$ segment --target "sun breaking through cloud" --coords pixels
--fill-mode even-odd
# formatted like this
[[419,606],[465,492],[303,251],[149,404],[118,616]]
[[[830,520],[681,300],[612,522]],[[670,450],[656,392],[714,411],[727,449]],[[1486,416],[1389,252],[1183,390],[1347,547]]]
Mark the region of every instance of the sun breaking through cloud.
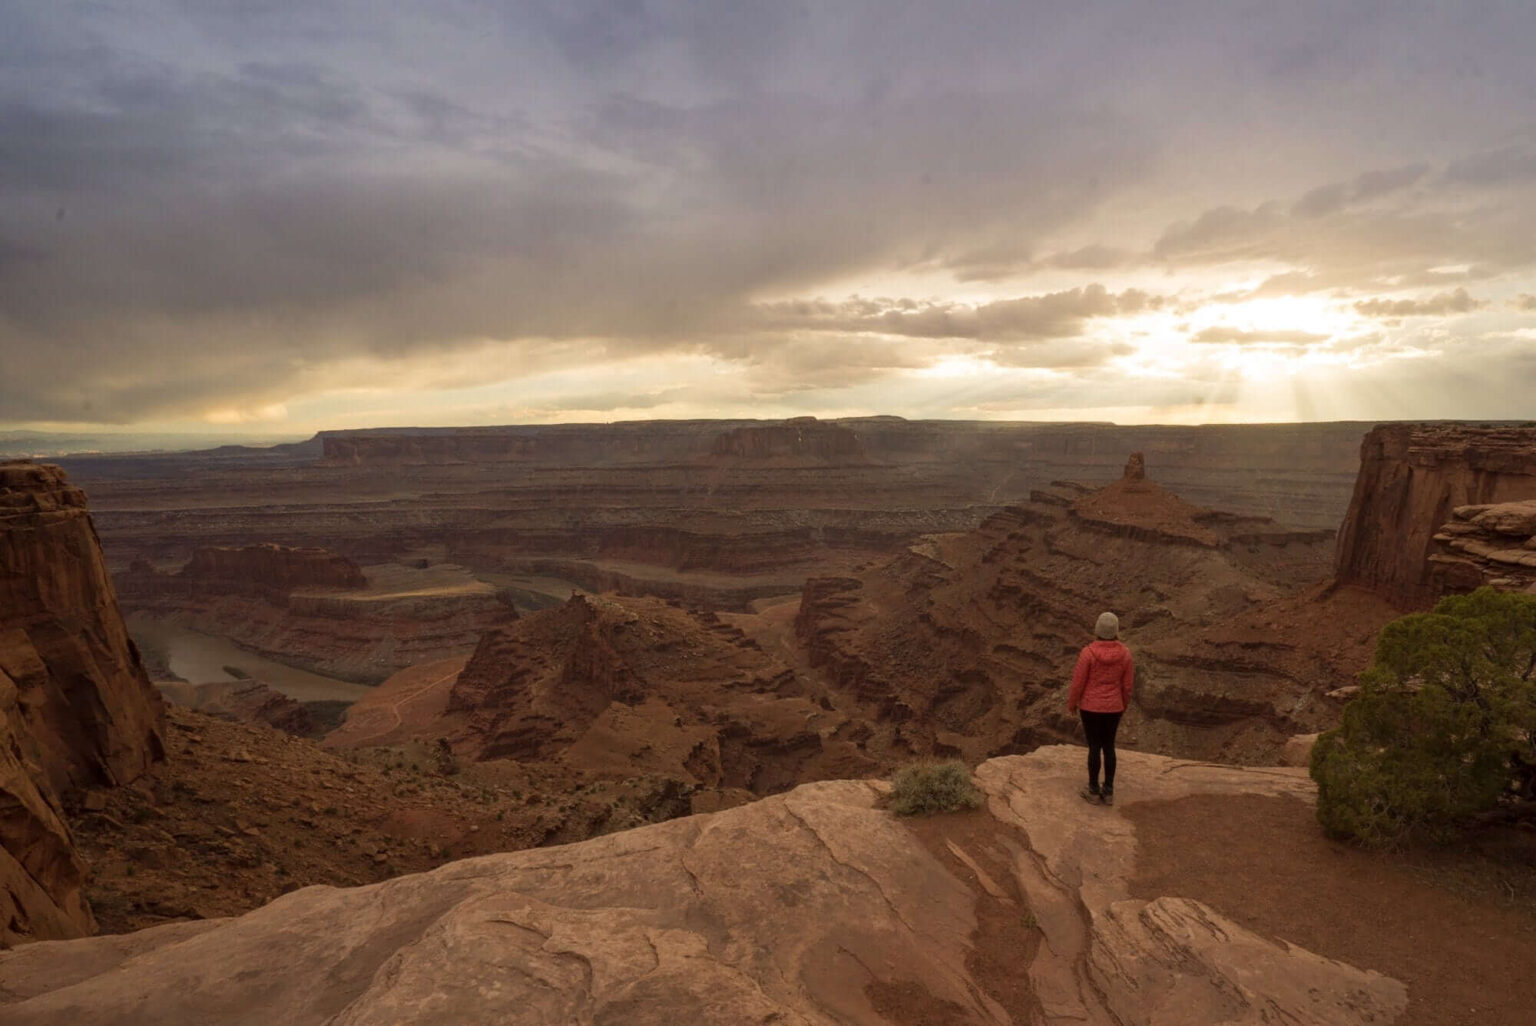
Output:
[[265,431],[376,424],[859,413],[944,417],[1215,421],[1324,418],[1529,417],[1536,405],[1536,66],[1527,57],[1536,9],[1512,3],[1350,9],[1314,0],[1250,12],[1229,6],[840,3],[810,7],[584,0],[512,5],[466,0],[371,7],[336,2],[240,4],[137,0],[111,5],[0,0],[0,426],[101,425]]

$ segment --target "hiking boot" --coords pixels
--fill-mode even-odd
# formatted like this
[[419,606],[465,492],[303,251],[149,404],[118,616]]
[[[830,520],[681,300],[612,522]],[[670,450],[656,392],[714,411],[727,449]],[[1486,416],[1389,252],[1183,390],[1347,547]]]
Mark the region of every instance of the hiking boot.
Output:
[[1101,792],[1096,788],[1089,785],[1085,785],[1080,792],[1081,797],[1085,800],[1092,803],[1101,801]]
[[1106,806],[1113,805],[1113,789],[1103,789],[1099,794],[1100,801]]

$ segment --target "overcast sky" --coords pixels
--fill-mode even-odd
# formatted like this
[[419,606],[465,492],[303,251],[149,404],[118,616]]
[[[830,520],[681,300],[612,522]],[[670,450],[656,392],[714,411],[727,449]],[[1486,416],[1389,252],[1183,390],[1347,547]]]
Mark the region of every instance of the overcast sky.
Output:
[[307,432],[324,427],[803,414],[1165,422],[1536,417],[1536,3],[1329,0],[928,3],[372,0],[0,0],[0,427]]

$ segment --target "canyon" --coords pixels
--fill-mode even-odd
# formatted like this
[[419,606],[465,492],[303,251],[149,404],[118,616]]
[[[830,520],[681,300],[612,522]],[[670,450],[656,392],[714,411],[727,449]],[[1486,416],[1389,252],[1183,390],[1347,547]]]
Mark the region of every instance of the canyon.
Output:
[[428,560],[455,563],[501,585],[551,595],[538,581],[553,578],[587,590],[674,597],[742,611],[755,599],[796,593],[806,577],[888,555],[923,534],[968,528],[1052,479],[1099,479],[1117,472],[1128,451],[1145,451],[1163,483],[1191,501],[1308,529],[1336,529],[1354,482],[1361,425],[1337,424],[1183,428],[907,421],[895,418],[805,419],[786,422],[658,422],[530,427],[325,432],[309,442],[268,449],[68,458],[60,462],[90,494],[109,563],[120,574],[138,559],[160,570],[182,567],[198,547],[319,546],[362,565]]
[[64,805],[84,788],[117,786],[136,780],[164,756],[163,709],[124,626],[82,493],[54,467],[0,463],[0,814],[0,946],[20,940],[72,937],[94,932],[95,922],[83,892],[88,869],[75,851]]
[[[636,1022],[689,1006],[703,1022],[778,1015],[814,1022],[1156,1021],[1164,1002],[1192,1002],[1212,1022],[1279,1007],[1301,1022],[1427,1021],[1423,970],[1271,941],[1271,928],[1134,879],[1141,850],[1125,831],[1170,803],[1239,801],[1259,820],[1312,802],[1295,744],[1333,724],[1382,624],[1443,594],[1484,585],[1530,591],[1536,427],[1402,425],[1235,429],[932,425],[886,418],[327,434],[297,447],[79,460],[103,525],[99,544],[81,490],[54,467],[0,466],[0,721],[14,740],[3,772],[6,932],[0,946],[107,931],[151,930],[0,953],[0,1002],[23,1023],[69,1013],[125,1022],[145,1000],[191,1021],[233,1022],[280,1007],[296,1021],[396,1021],[429,990],[468,1021],[501,1007],[487,998],[488,964],[518,1007]],[[1123,802],[1106,820],[1074,797],[1080,752],[1061,690],[1097,612],[1115,608],[1137,661],[1137,688],[1122,731]],[[915,759],[951,757],[975,766],[985,809],[924,825],[883,812],[885,774]],[[325,981],[253,996],[215,971],[208,986],[178,986],[203,951]],[[220,641],[234,679],[174,679],[161,644],[177,630]],[[345,939],[335,959],[317,952],[303,971],[265,954],[273,929]],[[323,689],[303,698],[241,667],[299,665]],[[1345,434],[1360,455],[1352,502],[1332,465]],[[987,961],[1001,950],[1026,953],[1027,981]],[[451,968],[421,954],[455,937]],[[821,906],[865,910],[848,918],[805,916]],[[1106,438],[1152,442],[1111,454]],[[778,960],[742,961],[754,944]],[[637,888],[662,898],[637,910]]]
[[124,606],[131,614],[231,640],[253,651],[310,671],[349,681],[378,683],[408,665],[472,651],[482,632],[516,616],[509,596],[455,565],[424,560],[363,567],[321,547],[292,548],[269,543],[242,547],[199,547],[177,572],[165,573],[138,559],[116,578]]

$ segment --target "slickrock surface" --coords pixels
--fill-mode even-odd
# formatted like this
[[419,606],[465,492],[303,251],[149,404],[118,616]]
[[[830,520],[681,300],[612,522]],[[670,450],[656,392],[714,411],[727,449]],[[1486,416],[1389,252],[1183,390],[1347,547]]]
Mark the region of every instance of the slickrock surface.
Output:
[[[1015,862],[1025,898],[1045,937],[1029,972],[1045,1023],[1308,1023],[1391,1022],[1407,1004],[1403,984],[1250,932],[1200,902],[1170,895],[1148,900],[1127,897],[1136,866],[1136,833],[1131,822],[1102,807],[1088,806],[1075,794],[1082,775],[1082,749],[1061,746],[1037,750],[1028,757],[991,760],[977,769],[977,780],[990,796],[990,813],[1027,835],[1029,850]],[[1204,795],[1289,796],[1310,802],[1315,790],[1303,769],[1225,767],[1121,751],[1117,779],[1120,805]]]
[[[1023,1024],[1391,1023],[1406,1004],[1403,984],[1249,932],[1205,905],[1178,897],[1130,898],[1136,839],[1129,819],[1075,797],[1081,749],[1060,748],[989,762],[977,774],[990,799],[982,820],[938,858],[908,826],[875,807],[884,785],[863,781],[824,782],[726,812],[674,821],[559,848],[484,857],[354,890],[307,887],[237,919],[165,926],[131,935],[33,945],[0,955],[0,995],[8,1025],[85,1021],[106,1026],[154,1020],[164,1024],[575,1023]],[[1168,799],[1193,794],[1306,794],[1299,771],[1253,771],[1129,755],[1121,763],[1128,799]],[[1005,953],[975,951],[981,921],[1005,913],[1044,936],[1012,980],[981,969]]]
[[1362,443],[1360,471],[1350,505],[1339,535],[1335,572],[1340,582],[1368,587],[1402,609],[1426,608],[1438,597],[1437,565],[1429,559],[1436,547],[1435,535],[1449,522],[1456,507],[1507,503],[1536,499],[1536,426],[1506,427],[1425,424],[1381,426],[1373,430]]
[[1433,536],[1437,551],[1430,555],[1432,585],[1436,593],[1469,591],[1484,585],[1536,594],[1536,499],[1516,502],[1458,507],[1452,511],[1453,518]]
[[81,896],[84,871],[61,813],[63,800],[84,787],[116,786],[134,780],[163,755],[163,705],[150,685],[124,627],[82,491],[69,485],[58,467],[20,463],[0,464],[0,947],[24,939],[74,936],[91,931],[95,923]]

